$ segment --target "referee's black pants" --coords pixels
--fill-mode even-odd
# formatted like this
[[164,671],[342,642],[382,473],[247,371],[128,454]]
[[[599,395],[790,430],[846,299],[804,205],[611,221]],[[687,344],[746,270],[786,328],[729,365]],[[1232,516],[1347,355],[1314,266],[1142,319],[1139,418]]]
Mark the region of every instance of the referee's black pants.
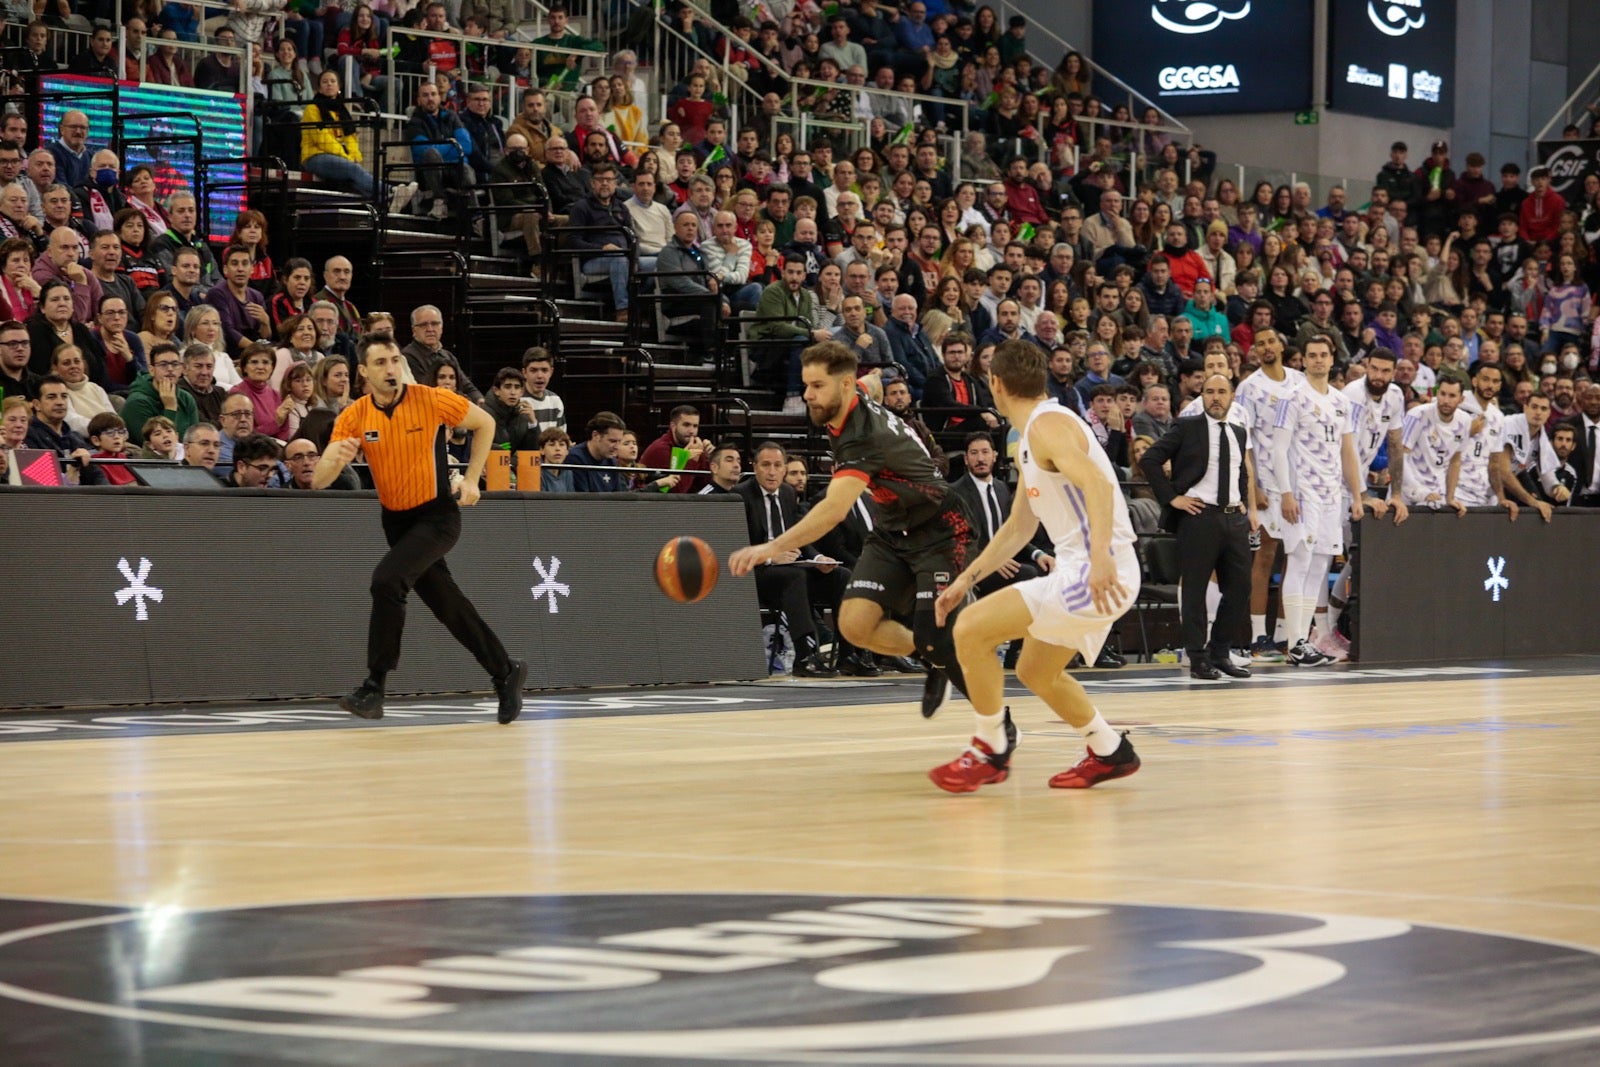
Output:
[[369,627],[368,658],[370,676],[380,681],[398,665],[405,620],[407,595],[412,589],[459,642],[468,649],[494,680],[504,677],[510,671],[510,661],[504,645],[457,586],[444,558],[461,536],[461,509],[452,501],[439,501],[406,511],[382,510],[382,526],[390,548],[375,568],[370,586],[373,603]]
[[[1241,506],[1226,510],[1208,504],[1198,515],[1183,514],[1176,535],[1182,584],[1180,611],[1185,648],[1191,662],[1208,655],[1213,660],[1224,660],[1232,646],[1247,644],[1252,558],[1249,546],[1249,522]],[[1221,595],[1216,621],[1211,633],[1207,634],[1206,592],[1213,570],[1216,574]]]

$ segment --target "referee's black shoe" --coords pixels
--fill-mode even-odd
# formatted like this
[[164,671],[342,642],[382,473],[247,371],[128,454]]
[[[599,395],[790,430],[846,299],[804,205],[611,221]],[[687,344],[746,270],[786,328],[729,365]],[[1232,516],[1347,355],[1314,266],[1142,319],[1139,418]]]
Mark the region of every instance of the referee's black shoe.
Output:
[[497,719],[500,724],[508,724],[514,721],[521,713],[523,706],[523,691],[528,669],[525,661],[511,659],[508,673],[499,679],[495,679],[494,684],[498,699],[498,712]]
[[381,719],[383,715],[384,687],[382,683],[369,677],[351,692],[339,700],[339,707],[360,718],[372,720]]

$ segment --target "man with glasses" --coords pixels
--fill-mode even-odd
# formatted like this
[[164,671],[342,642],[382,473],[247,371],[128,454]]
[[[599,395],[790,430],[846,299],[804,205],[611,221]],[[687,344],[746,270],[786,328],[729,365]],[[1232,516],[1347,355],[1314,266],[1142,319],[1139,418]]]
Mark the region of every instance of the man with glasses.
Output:
[[204,469],[214,474],[220,456],[221,436],[216,426],[209,422],[200,422],[193,426],[183,437],[184,450],[182,464],[186,466]]
[[[305,438],[295,438],[285,445],[283,455],[283,461],[289,472],[288,481],[284,488],[307,490],[314,490],[313,477],[320,454],[315,443]],[[326,487],[332,489],[346,488],[339,480]],[[347,468],[342,474],[350,472]]]
[[631,219],[627,210],[615,196],[619,170],[610,160],[602,160],[591,167],[592,194],[572,205],[569,224],[576,229],[582,228],[583,232],[574,232],[568,237],[571,247],[597,254],[580,262],[583,275],[608,275],[617,322],[627,322],[629,303],[628,280],[633,268],[633,256],[630,249]]
[[[63,115],[58,128],[58,137],[45,146],[55,159],[57,179],[68,186],[82,185],[88,180],[90,162],[94,151],[88,146],[89,123],[86,113],[76,110],[69,110]],[[107,35],[109,48],[109,31],[102,30],[96,32],[96,39],[103,33]]]
[[138,376],[129,389],[126,403],[121,414],[128,427],[130,442],[134,445],[142,444],[142,429],[148,419],[160,414],[172,420],[180,437],[200,419],[194,396],[180,388],[184,363],[177,346],[170,343],[154,345],[149,355],[149,371]]
[[432,305],[422,305],[413,310],[411,317],[413,340],[402,351],[413,382],[428,380],[429,373],[436,363],[444,363],[454,367],[457,377],[457,390],[475,403],[482,403],[483,394],[467,375],[456,356],[442,345],[443,318],[440,309]]
[[591,194],[591,176],[588,170],[578,166],[564,136],[549,137],[545,143],[545,164],[541,173],[554,215],[552,221],[558,225],[564,225],[573,204]]
[[[206,55],[195,65],[193,79],[196,88],[233,93],[240,90],[239,68],[234,52],[218,51]],[[213,39],[216,45],[228,49],[236,47],[237,39],[234,30],[225,26],[217,31]]]
[[272,438],[262,434],[251,433],[236,443],[231,461],[233,468],[225,483],[231,488],[267,488],[269,481],[278,468],[278,443]]
[[31,345],[26,326],[14,319],[0,324],[0,399],[19,395],[31,401],[37,394],[39,377],[30,371]]

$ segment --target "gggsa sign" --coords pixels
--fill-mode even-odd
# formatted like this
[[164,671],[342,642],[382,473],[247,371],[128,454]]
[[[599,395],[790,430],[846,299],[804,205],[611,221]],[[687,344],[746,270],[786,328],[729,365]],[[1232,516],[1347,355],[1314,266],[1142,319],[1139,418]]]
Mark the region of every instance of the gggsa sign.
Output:
[[1094,45],[1096,60],[1174,116],[1300,110],[1310,106],[1313,5],[1309,0],[1149,0],[1132,4],[1122,0],[1094,0]]

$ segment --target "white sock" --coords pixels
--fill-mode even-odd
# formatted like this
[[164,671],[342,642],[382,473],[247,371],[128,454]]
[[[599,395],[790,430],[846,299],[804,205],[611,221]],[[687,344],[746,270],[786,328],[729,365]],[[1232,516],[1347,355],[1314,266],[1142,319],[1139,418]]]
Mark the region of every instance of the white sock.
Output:
[[1305,599],[1297,595],[1286,595],[1282,597],[1286,626],[1285,638],[1291,648],[1307,635],[1307,624]]
[[1220,586],[1214,581],[1209,581],[1207,587],[1205,601],[1207,617],[1206,634],[1210,634],[1215,623],[1221,598]]
[[1254,614],[1250,616],[1252,635],[1252,641],[1255,637],[1264,636],[1270,636],[1268,629],[1267,631],[1266,613]]
[[1319,639],[1326,637],[1329,632],[1328,623],[1328,611],[1324,608],[1318,608],[1314,613],[1313,617],[1314,621],[1313,624],[1315,632]]
[[974,712],[975,725],[974,736],[985,744],[997,755],[1004,755],[1008,749],[1004,728],[1005,713],[987,716]]
[[1096,755],[1104,757],[1113,754],[1121,744],[1121,736],[1114,731],[1097,710],[1089,723],[1076,729],[1083,736],[1088,746]]

